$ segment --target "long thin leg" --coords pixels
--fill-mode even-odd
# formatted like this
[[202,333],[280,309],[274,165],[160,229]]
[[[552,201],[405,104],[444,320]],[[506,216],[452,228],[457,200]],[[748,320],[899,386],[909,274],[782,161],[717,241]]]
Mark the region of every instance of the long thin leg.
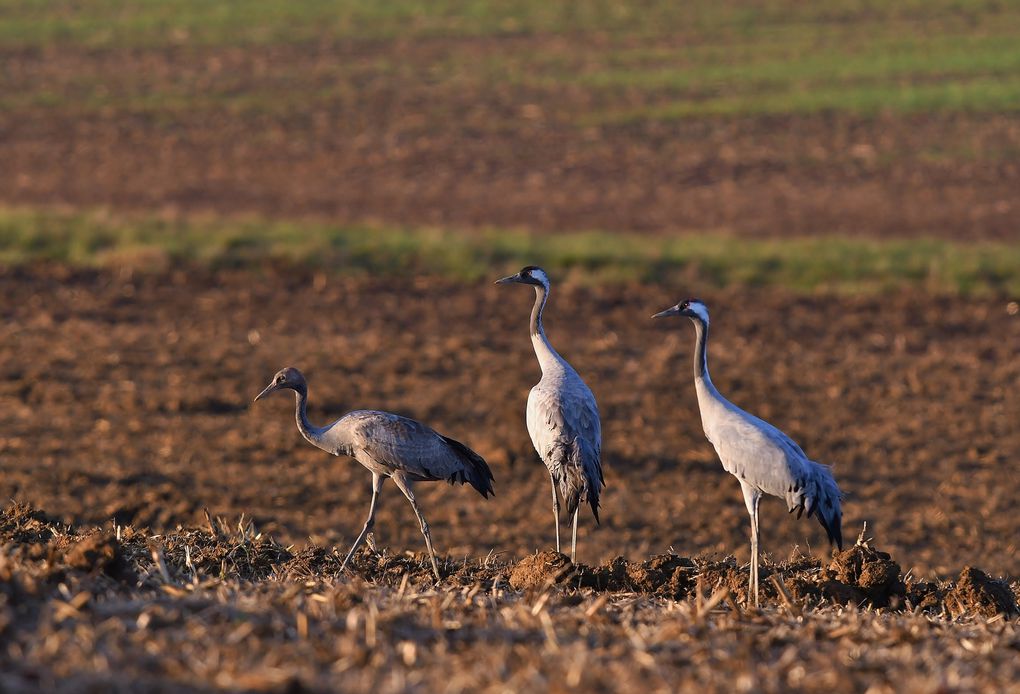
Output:
[[572,541],[571,548],[571,562],[575,562],[577,535],[579,507],[575,511],[573,515]]
[[756,493],[754,499],[753,526],[752,530],[753,534],[754,574],[754,596],[755,606],[759,607],[760,562],[760,545],[759,540],[760,536],[759,515],[759,505],[761,497],[761,493]]
[[550,476],[553,503],[554,521],[556,545],[556,551],[561,552],[559,518],[559,512],[560,508],[558,495],[557,494],[555,478],[551,475]]
[[746,507],[750,517],[751,525],[751,557],[748,596],[749,603],[753,596],[755,607],[759,606],[758,589],[758,505],[762,494],[759,490],[741,480],[740,481]]
[[372,495],[368,517],[363,528],[342,563],[340,570],[342,572],[348,564],[356,550],[374,526],[374,518],[377,507],[377,501],[380,489],[385,478],[379,474],[373,473],[372,486]]
[[428,524],[417,503],[411,487],[410,481],[406,480],[402,477],[394,476],[393,478],[395,483],[408,500],[419,521],[422,533],[424,537],[431,563],[437,582],[441,581],[441,577],[439,571],[432,542]]

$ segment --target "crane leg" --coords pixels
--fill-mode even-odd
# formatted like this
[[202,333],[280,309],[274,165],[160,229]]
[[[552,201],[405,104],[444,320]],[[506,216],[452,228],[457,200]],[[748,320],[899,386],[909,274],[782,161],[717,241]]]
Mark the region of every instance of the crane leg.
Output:
[[579,506],[573,514],[572,533],[571,556],[571,562],[575,561],[576,550],[577,534]]
[[759,528],[759,515],[758,510],[761,497],[761,493],[756,493],[754,500],[753,522],[752,526],[753,542],[754,580],[754,597],[755,607],[759,606],[760,561]]
[[374,518],[377,507],[377,501],[380,489],[385,478],[379,474],[373,473],[372,488],[372,496],[370,504],[369,514],[363,528],[343,561],[340,569],[341,573],[346,568],[354,553],[368,534],[371,532],[374,525]]
[[554,520],[556,547],[557,552],[561,552],[559,515],[560,506],[556,488],[556,483],[554,478],[551,474],[550,476],[553,504]]
[[434,574],[438,583],[441,579],[428,524],[417,503],[409,481],[405,480],[401,477],[394,476],[393,478],[395,483],[408,500],[420,524],[422,534],[423,534]]
[[751,525],[751,557],[748,596],[748,603],[753,598],[755,607],[759,607],[759,598],[758,585],[759,553],[758,508],[762,493],[757,489],[741,481],[741,486],[746,507],[750,517]]

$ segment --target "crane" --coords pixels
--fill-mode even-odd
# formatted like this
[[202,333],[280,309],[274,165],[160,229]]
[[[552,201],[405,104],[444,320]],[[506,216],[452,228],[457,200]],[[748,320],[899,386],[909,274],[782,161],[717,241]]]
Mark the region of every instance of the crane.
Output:
[[759,532],[758,509],[762,495],[767,494],[785,499],[789,512],[796,510],[799,518],[805,510],[809,518],[814,513],[826,532],[829,542],[842,550],[841,509],[842,495],[829,466],[812,461],[792,439],[779,429],[737,407],[722,396],[711,380],[707,362],[707,347],[710,321],[708,307],[701,301],[692,297],[652,317],[686,316],[693,321],[696,333],[694,364],[695,386],[705,435],[715,449],[725,470],[738,479],[751,523],[751,564],[748,599],[753,594],[755,606],[759,603],[758,597]]
[[494,493],[492,488],[493,476],[484,459],[462,443],[442,435],[418,421],[388,412],[365,410],[352,411],[328,426],[318,427],[311,424],[306,415],[308,392],[305,376],[297,369],[289,366],[278,372],[266,388],[255,397],[255,402],[275,392],[289,389],[295,392],[297,426],[304,438],[315,446],[331,454],[351,456],[372,473],[372,494],[368,516],[363,528],[343,561],[340,571],[344,570],[358,547],[373,528],[379,492],[385,479],[390,477],[409,502],[419,522],[437,581],[441,580],[428,524],[413,494],[413,483],[427,481],[446,481],[450,483],[469,484],[485,498]]
[[530,322],[531,340],[543,374],[540,380],[530,391],[526,412],[527,427],[534,446],[550,474],[557,552],[560,548],[560,498],[566,502],[568,516],[573,518],[571,561],[575,560],[579,504],[582,499],[588,501],[597,524],[599,520],[599,499],[604,480],[601,462],[601,427],[597,403],[591,391],[571,365],[554,350],[545,334],[542,317],[550,289],[550,281],[545,271],[536,266],[527,266],[516,274],[497,280],[497,284],[519,283],[534,286],[536,295]]

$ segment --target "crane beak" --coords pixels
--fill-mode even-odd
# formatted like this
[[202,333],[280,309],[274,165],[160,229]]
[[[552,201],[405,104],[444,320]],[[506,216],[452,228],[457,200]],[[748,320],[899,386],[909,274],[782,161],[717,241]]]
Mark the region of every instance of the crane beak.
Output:
[[505,277],[495,281],[495,284],[502,284],[517,283],[521,282],[521,277],[519,273],[513,275]]
[[677,305],[653,315],[652,318],[660,318],[672,316],[681,314]]
[[257,401],[275,391],[279,388],[279,385],[275,383],[271,383],[254,398],[254,401]]

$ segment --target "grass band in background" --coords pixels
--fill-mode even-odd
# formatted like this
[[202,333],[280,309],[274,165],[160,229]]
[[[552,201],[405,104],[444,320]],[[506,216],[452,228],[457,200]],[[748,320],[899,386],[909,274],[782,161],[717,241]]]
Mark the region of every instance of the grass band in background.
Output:
[[602,232],[538,233],[515,230],[474,230],[412,229],[335,226],[319,222],[111,216],[104,213],[57,212],[27,209],[0,210],[0,263],[8,266],[47,262],[93,267],[126,267],[160,270],[175,262],[214,268],[239,268],[281,264],[344,274],[430,274],[473,282],[530,263],[546,265],[568,280],[588,282],[666,281],[717,288],[732,286],[781,287],[796,291],[829,291],[851,293],[910,288],[949,294],[1020,294],[1020,245],[1003,243],[962,243],[940,240],[875,240],[829,237],[754,240],[735,238],[719,232],[653,235]]

